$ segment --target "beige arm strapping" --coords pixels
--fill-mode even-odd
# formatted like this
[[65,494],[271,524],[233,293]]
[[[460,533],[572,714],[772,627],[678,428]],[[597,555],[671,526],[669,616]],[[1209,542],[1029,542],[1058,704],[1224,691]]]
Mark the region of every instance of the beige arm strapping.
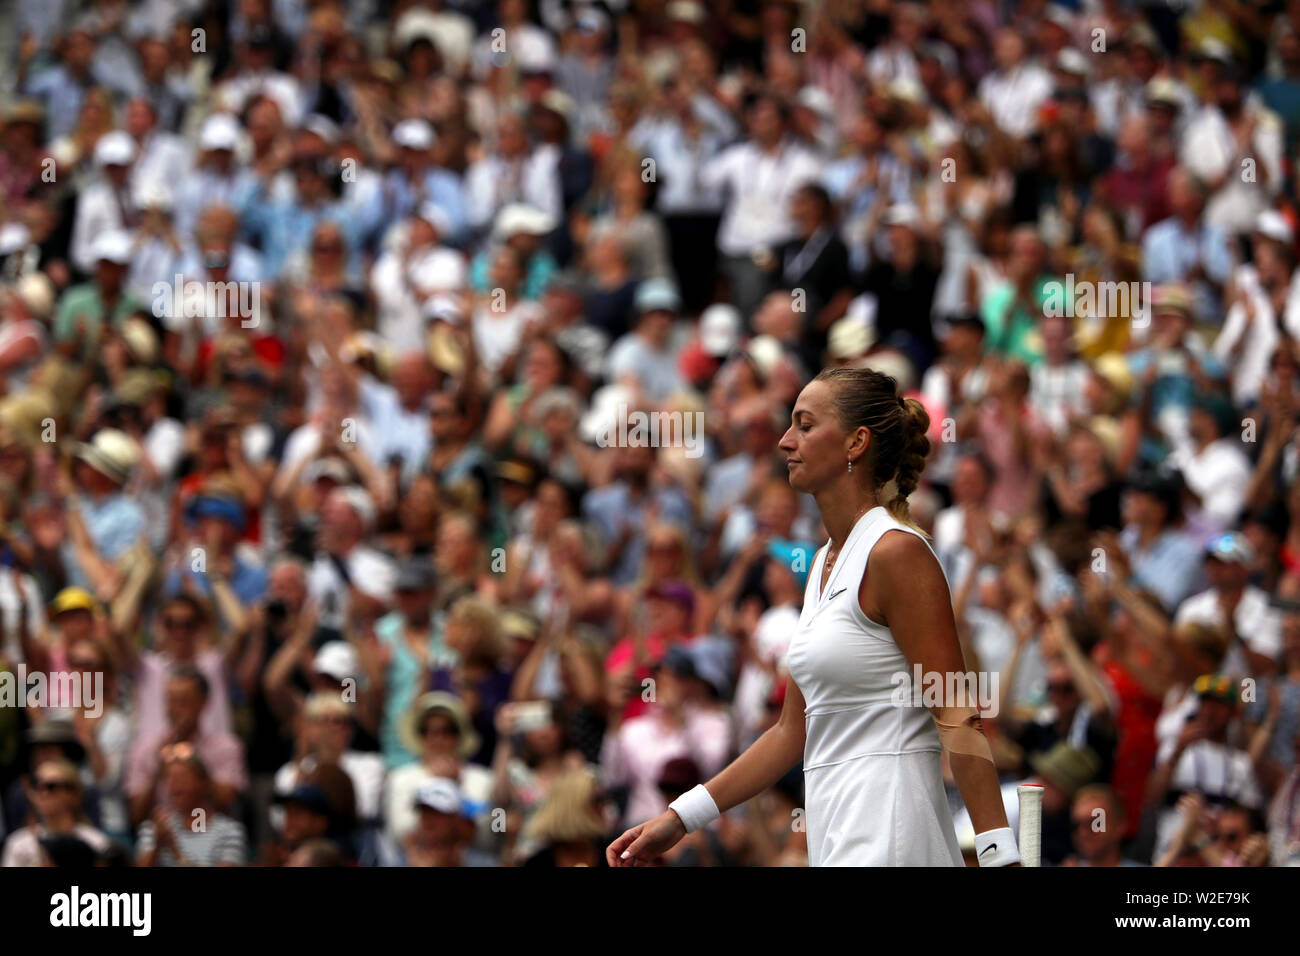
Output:
[[984,734],[978,709],[971,707],[944,708],[944,715],[960,718],[952,722],[941,719],[938,713],[932,712],[938,731],[942,747],[951,754],[958,753],[980,758],[994,763],[990,746]]

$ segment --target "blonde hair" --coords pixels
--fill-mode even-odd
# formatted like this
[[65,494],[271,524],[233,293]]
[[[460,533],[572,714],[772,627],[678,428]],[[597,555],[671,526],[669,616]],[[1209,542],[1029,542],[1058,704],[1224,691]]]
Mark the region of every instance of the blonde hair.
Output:
[[566,772],[556,780],[547,798],[526,826],[526,834],[529,839],[541,843],[572,842],[602,838],[607,834],[604,820],[592,805],[600,790],[596,776],[589,768]]
[[897,381],[891,376],[869,368],[836,367],[823,370],[814,380],[827,382],[832,387],[836,413],[847,432],[863,426],[872,434],[867,453],[872,485],[878,499],[895,519],[924,535],[924,531],[910,514],[908,498],[918,486],[931,446],[927,433],[930,423],[929,415],[919,400],[899,396]]
[[468,659],[485,663],[497,663],[506,654],[506,642],[502,630],[500,613],[494,605],[475,595],[467,595],[455,601],[448,610],[448,619],[465,624],[470,635],[470,645],[465,655]]
[[304,703],[303,714],[306,719],[312,720],[332,716],[350,716],[352,712],[352,706],[336,693],[326,692],[318,692],[308,697]]

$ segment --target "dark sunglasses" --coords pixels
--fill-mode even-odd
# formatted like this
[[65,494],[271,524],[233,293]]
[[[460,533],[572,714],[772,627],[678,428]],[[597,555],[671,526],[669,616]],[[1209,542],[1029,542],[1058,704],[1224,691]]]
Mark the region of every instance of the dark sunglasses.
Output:
[[36,788],[39,792],[50,793],[61,791],[69,792],[73,792],[77,789],[77,785],[70,781],[60,780],[37,781]]

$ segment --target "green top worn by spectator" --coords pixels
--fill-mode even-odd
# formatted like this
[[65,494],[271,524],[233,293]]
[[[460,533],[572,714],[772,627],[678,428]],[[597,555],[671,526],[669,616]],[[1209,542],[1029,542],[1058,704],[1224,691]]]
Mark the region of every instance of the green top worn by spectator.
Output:
[[[61,298],[53,328],[55,342],[68,342],[76,340],[78,323],[84,324],[86,338],[82,346],[82,357],[88,357],[96,351],[96,345],[105,316],[105,302],[98,283],[88,282],[68,288]],[[144,309],[145,305],[129,293],[122,292],[109,319],[114,328],[121,326],[131,315]]]
[[[1045,275],[1035,280],[1034,299],[1037,308],[1031,314],[1017,298],[1015,286],[1009,282],[1002,283],[986,296],[981,309],[981,316],[987,328],[987,350],[1001,356],[1019,360],[1032,367],[1043,361],[1043,347],[1039,324],[1051,284],[1061,280]],[[1062,292],[1058,289],[1056,293],[1059,299]]]

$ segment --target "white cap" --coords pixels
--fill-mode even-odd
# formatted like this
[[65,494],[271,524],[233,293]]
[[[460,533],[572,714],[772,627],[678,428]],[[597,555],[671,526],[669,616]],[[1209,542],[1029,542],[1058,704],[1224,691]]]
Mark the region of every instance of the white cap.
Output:
[[422,310],[425,319],[430,322],[441,321],[453,325],[462,325],[466,317],[466,310],[458,297],[447,292],[441,292],[430,295],[424,302]]
[[331,120],[322,114],[311,114],[301,124],[302,129],[311,132],[328,144],[333,144],[339,139],[339,127]]
[[414,802],[417,807],[426,807],[449,815],[461,815],[464,811],[464,802],[457,783],[449,778],[436,777],[429,779],[417,789]]
[[1294,242],[1294,232],[1290,224],[1280,212],[1274,209],[1267,209],[1260,212],[1256,219],[1254,231],[1267,238],[1291,246]]
[[1199,42],[1196,52],[1203,58],[1212,59],[1225,64],[1232,64],[1234,60],[1232,49],[1223,41],[1215,37],[1206,36]]
[[746,354],[756,367],[765,380],[770,377],[784,356],[784,350],[779,341],[770,335],[760,335],[751,340],[746,349]]
[[550,215],[535,207],[520,203],[509,204],[498,213],[493,229],[494,235],[501,240],[520,233],[537,236],[544,236],[555,228],[555,223]]
[[578,427],[579,435],[586,443],[597,443],[601,436],[611,434],[618,426],[619,416],[635,403],[636,397],[630,388],[621,384],[610,384],[601,387],[592,396],[589,409],[583,416]]
[[881,224],[887,226],[894,226],[898,225],[916,228],[920,221],[919,209],[912,203],[896,203],[887,209],[881,219]]
[[600,9],[595,7],[583,7],[574,18],[574,26],[585,32],[595,32],[609,29],[610,23],[608,15]]
[[451,292],[465,288],[468,281],[468,270],[464,256],[453,250],[442,247],[434,247],[409,264],[407,274],[409,279],[415,287],[425,293],[442,292]]
[[908,77],[898,77],[888,84],[888,95],[892,98],[911,104],[925,103],[927,93],[924,87],[918,80]]
[[210,115],[204,122],[199,135],[199,148],[204,151],[218,150],[235,151],[240,140],[241,129],[237,119],[231,114],[222,112]]
[[19,222],[9,222],[0,227],[0,256],[7,256],[27,246],[30,241],[30,231],[25,225]]
[[99,235],[94,241],[91,248],[92,258],[95,262],[105,260],[122,265],[126,265],[131,261],[133,250],[133,241],[130,233],[122,230],[110,230]]
[[398,146],[421,151],[430,149],[436,143],[436,135],[432,126],[425,120],[416,118],[404,120],[396,125],[392,132],[392,141]]
[[874,331],[867,322],[857,317],[846,317],[837,321],[830,327],[828,335],[828,352],[832,359],[845,360],[859,357],[866,353],[874,343],[875,337]]
[[800,89],[796,99],[797,105],[811,110],[827,121],[834,116],[834,102],[830,94],[820,87],[809,85]]
[[356,650],[348,641],[336,640],[324,643],[318,651],[314,659],[313,666],[316,671],[341,682],[346,679],[356,677],[360,673],[359,658]]
[[558,58],[551,44],[543,42],[518,43],[514,52],[517,66],[521,73],[553,73],[558,63]]
[[414,215],[434,226],[440,235],[445,235],[451,231],[451,220],[447,213],[433,201],[426,201],[419,206]]
[[739,344],[741,328],[741,314],[734,306],[724,303],[710,305],[700,316],[699,325],[701,345],[708,354],[718,357],[725,357]]
[[1067,47],[1061,50],[1056,57],[1055,67],[1061,71],[1080,76],[1087,76],[1089,72],[1089,66],[1087,58],[1077,49]]
[[558,89],[552,88],[542,95],[540,102],[541,106],[558,114],[567,119],[571,118],[576,108],[576,104],[573,98]]
[[103,135],[97,142],[93,154],[95,164],[100,167],[111,165],[123,166],[128,165],[135,160],[137,152],[136,144],[130,135],[124,131],[114,130]]

